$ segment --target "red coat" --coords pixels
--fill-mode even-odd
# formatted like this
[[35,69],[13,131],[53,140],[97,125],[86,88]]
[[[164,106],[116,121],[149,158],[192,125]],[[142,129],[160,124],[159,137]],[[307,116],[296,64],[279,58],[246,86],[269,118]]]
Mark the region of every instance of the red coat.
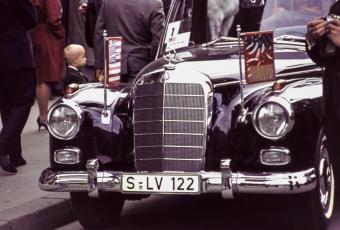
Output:
[[64,48],[65,31],[61,23],[61,7],[60,0],[33,0],[34,3],[37,9],[39,21],[37,27],[32,32],[32,39],[34,55],[36,63],[36,69],[37,81],[38,83],[47,82],[57,82],[63,79],[65,74],[65,67],[63,50]]

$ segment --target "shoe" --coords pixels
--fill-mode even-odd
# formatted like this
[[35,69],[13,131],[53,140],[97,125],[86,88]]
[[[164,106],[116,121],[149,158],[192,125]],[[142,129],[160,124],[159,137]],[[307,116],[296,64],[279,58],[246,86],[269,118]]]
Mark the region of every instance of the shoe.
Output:
[[23,157],[20,157],[12,159],[10,157],[10,162],[15,168],[16,166],[16,168],[21,166],[26,165],[26,161]]
[[41,122],[39,116],[36,121],[38,126],[38,131],[40,132],[43,127],[46,131],[47,130],[47,126],[45,122]]
[[10,163],[8,155],[0,155],[0,167],[5,171],[9,173],[13,174],[17,173],[17,169]]

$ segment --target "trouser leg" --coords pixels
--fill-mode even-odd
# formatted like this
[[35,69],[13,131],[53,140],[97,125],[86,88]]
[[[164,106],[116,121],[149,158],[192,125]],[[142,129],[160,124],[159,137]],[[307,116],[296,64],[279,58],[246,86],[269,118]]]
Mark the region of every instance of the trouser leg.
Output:
[[35,82],[34,69],[31,68],[8,72],[0,72],[2,82],[0,86],[0,110],[3,126],[0,132],[0,154],[15,154],[19,152],[21,155],[21,145],[20,140],[22,131],[25,125],[29,115],[31,107],[34,102],[35,90]]

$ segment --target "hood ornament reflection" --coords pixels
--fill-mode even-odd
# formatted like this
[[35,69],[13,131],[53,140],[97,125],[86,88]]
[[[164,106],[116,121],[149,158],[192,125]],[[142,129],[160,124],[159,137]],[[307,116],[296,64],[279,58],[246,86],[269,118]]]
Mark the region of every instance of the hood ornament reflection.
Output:
[[167,62],[168,60],[168,63],[164,65],[163,66],[164,70],[168,71],[173,70],[177,69],[176,68],[176,65],[170,61],[176,58],[176,51],[174,50],[169,50],[169,52],[165,55],[163,55],[163,57]]

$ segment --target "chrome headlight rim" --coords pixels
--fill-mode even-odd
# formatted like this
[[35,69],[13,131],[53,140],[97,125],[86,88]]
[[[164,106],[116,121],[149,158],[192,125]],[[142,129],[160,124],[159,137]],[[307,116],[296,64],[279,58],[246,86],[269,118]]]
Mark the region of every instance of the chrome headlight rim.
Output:
[[[75,102],[71,100],[64,98],[63,98],[61,102],[55,104],[49,109],[47,119],[47,127],[50,134],[54,137],[60,140],[70,140],[72,139],[79,133],[80,127],[83,121],[82,112],[82,111],[78,104]],[[75,113],[77,117],[77,122],[76,126],[70,135],[66,136],[62,136],[55,132],[53,128],[51,122],[50,124],[51,116],[53,113],[58,107],[67,107],[75,112]]]
[[[277,140],[281,139],[285,136],[290,132],[294,125],[295,120],[295,116],[294,111],[292,105],[288,101],[281,97],[273,96],[265,99],[263,102],[256,106],[254,111],[252,114],[252,122],[255,129],[258,134],[263,137],[267,139],[276,141]],[[274,136],[270,136],[263,132],[262,131],[258,124],[257,119],[258,113],[263,106],[267,105],[268,104],[275,104],[282,107],[286,113],[288,118],[288,123],[287,127],[280,135]]]

